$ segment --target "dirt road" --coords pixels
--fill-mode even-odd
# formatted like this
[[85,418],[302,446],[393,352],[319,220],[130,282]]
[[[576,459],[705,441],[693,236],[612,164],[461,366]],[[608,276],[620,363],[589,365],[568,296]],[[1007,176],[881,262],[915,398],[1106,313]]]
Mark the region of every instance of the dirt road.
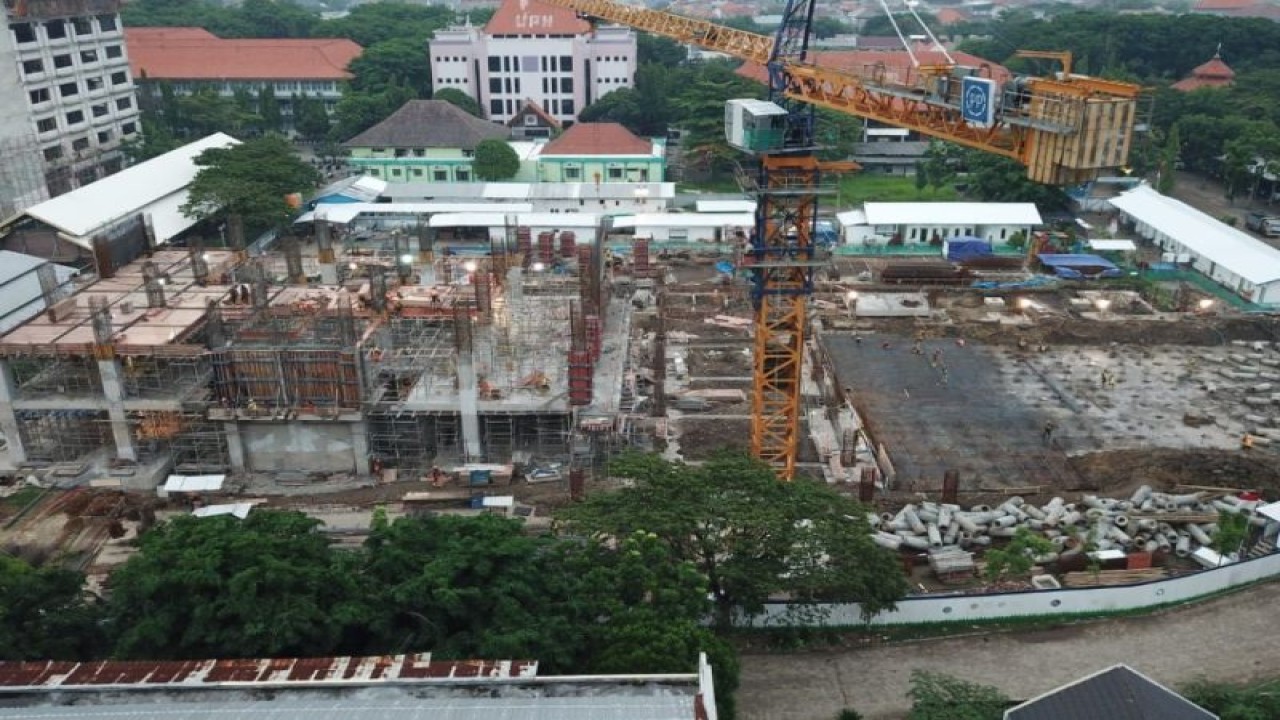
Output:
[[869,720],[903,719],[910,705],[905,695],[912,669],[934,671],[999,688],[1014,699],[1031,697],[1112,664],[1125,663],[1161,682],[1173,686],[1199,678],[1236,682],[1275,676],[1280,650],[1273,632],[1276,603],[1280,602],[1280,583],[1272,583],[1216,600],[1153,616],[1087,623],[1049,630],[898,644],[888,647],[845,651],[743,656],[737,715],[743,720],[828,720],[844,707],[853,708]]

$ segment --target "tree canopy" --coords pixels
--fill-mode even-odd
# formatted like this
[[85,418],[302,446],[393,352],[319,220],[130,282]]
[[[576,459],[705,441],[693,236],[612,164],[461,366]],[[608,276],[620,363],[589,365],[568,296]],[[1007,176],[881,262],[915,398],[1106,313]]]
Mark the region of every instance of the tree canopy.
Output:
[[563,514],[571,530],[606,537],[627,537],[636,532],[652,533],[669,547],[674,557],[697,567],[708,579],[721,625],[730,623],[734,610],[757,613],[772,594],[783,591],[798,602],[853,601],[861,603],[866,618],[891,607],[908,589],[896,557],[872,543],[862,508],[854,501],[823,485],[807,482],[780,483],[770,467],[744,454],[724,451],[697,467],[668,461],[654,455],[628,454],[611,465],[611,475],[634,480],[634,485],[616,492],[596,494]]
[[913,702],[908,720],[1001,720],[1005,710],[1014,703],[996,688],[963,681],[947,675],[916,670],[912,672],[908,696]]
[[520,168],[519,157],[506,141],[498,139],[487,139],[479,142],[474,149],[473,169],[476,177],[481,180],[492,181],[506,180],[515,176]]
[[89,659],[102,650],[105,639],[92,608],[86,603],[82,589],[83,575],[55,567],[34,568],[21,560],[0,553],[0,660],[78,660]]
[[310,191],[318,182],[319,176],[313,168],[298,157],[288,142],[276,135],[269,135],[226,148],[210,148],[196,157],[195,163],[200,169],[189,188],[188,200],[181,209],[188,217],[205,218],[224,213],[241,215],[250,225],[272,227],[287,220],[292,212],[285,198],[290,193]]
[[455,88],[445,88],[434,93],[434,99],[442,100],[450,103],[462,109],[473,116],[483,118],[484,114],[479,104],[475,99]]

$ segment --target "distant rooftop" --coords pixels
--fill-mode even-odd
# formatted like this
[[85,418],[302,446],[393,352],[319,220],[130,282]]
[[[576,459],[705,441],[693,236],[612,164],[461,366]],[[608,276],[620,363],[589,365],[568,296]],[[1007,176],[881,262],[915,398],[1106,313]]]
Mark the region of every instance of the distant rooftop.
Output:
[[498,8],[485,27],[485,32],[490,35],[572,35],[585,34],[590,31],[590,24],[581,18],[571,9],[545,4],[536,0],[505,0]]
[[455,105],[444,100],[410,100],[384,120],[344,143],[345,147],[402,148],[449,148],[472,149],[481,141],[487,139],[506,139],[510,133],[508,129],[469,114]]
[[352,77],[347,66],[363,52],[361,46],[350,40],[338,38],[300,39],[222,39],[199,27],[172,28],[127,27],[125,36],[131,68],[135,77],[147,79],[190,80],[346,80]]
[[542,148],[541,156],[609,156],[632,155],[652,155],[654,151],[652,142],[638,137],[617,122],[598,123],[580,122],[567,129],[557,138]]

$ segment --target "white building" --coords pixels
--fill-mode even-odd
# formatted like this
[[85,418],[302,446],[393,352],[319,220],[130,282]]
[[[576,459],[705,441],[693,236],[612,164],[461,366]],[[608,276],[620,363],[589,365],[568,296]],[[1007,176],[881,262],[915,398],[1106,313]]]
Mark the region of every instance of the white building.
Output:
[[909,202],[905,203],[866,202],[862,209],[839,213],[837,217],[843,227],[845,244],[872,245],[901,244],[905,245],[936,244],[953,237],[976,237],[997,244],[1007,243],[1014,234],[1022,232],[1026,238],[1032,229],[1043,222],[1034,203]]
[[5,5],[8,32],[0,33],[0,181],[0,214],[5,216],[53,196],[57,196],[121,169],[123,162],[119,144],[139,132],[138,111],[116,0],[29,0]]
[[483,29],[467,25],[437,32],[428,45],[435,90],[455,88],[476,99],[492,121],[506,123],[531,100],[559,123],[574,122],[581,109],[615,89],[632,86],[637,62],[636,33],[625,27],[599,27],[594,31],[572,11],[533,0],[505,0]]
[[1280,305],[1280,250],[1245,232],[1224,224],[1215,218],[1177,200],[1163,195],[1145,184],[1111,199],[1110,205],[1122,212],[1126,223],[1132,224],[1137,234],[1152,241],[1165,252],[1164,261],[1190,265],[1196,270],[1248,301],[1261,305]]
[[490,182],[486,183],[389,183],[380,197],[394,204],[432,201],[447,202],[530,203],[534,213],[610,213],[614,214],[663,212],[669,208],[675,197],[675,184],[668,182],[637,183],[549,182],[541,183]]

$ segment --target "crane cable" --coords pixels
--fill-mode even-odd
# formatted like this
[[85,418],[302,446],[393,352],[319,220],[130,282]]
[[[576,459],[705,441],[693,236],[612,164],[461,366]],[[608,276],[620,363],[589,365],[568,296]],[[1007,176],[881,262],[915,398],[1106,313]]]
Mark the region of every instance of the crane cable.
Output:
[[911,0],[904,0],[904,4],[910,13],[923,29],[935,48],[942,52],[948,63],[954,66],[956,63],[945,47],[940,43],[932,31],[922,18],[916,12]]
[[878,0],[880,4],[899,39],[910,58],[913,68],[919,68],[919,62],[914,53],[909,43],[903,34],[893,14],[890,10],[885,0]]

